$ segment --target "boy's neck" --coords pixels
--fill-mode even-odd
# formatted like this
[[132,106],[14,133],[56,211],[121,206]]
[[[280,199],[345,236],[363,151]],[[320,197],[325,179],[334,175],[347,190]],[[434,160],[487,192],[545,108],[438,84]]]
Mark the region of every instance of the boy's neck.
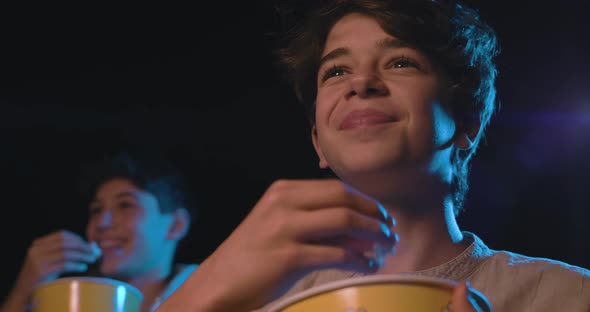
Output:
[[445,207],[431,210],[417,215],[405,213],[403,209],[389,207],[385,205],[396,220],[396,226],[394,230],[399,236],[399,241],[393,254],[386,259],[384,267],[378,273],[400,273],[422,271],[445,263],[456,257],[468,247],[468,243],[464,239],[455,218],[451,203],[448,202],[438,207]]
[[160,268],[162,269],[155,270],[138,278],[133,278],[126,281],[128,283],[139,289],[143,296],[142,305],[140,311],[145,312],[150,311],[151,306],[160,295],[163,291],[172,277],[173,273],[172,268],[166,268],[168,269]]

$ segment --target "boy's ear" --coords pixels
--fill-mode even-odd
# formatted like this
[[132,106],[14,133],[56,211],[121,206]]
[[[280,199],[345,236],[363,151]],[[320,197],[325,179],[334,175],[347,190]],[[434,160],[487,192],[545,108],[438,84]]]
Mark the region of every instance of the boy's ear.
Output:
[[183,238],[187,234],[190,227],[191,219],[190,214],[186,208],[180,208],[172,212],[172,222],[168,231],[167,237],[168,239],[179,240]]
[[319,159],[319,167],[323,169],[325,169],[329,167],[329,165],[326,159],[325,158],[320,145],[319,142],[317,134],[317,129],[315,125],[314,125],[311,130],[312,143],[317,154]]

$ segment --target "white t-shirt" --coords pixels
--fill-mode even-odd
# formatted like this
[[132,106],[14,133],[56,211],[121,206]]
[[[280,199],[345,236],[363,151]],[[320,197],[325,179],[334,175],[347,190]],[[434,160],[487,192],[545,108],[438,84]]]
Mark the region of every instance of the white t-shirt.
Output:
[[[464,231],[465,239],[470,240],[471,244],[460,255],[446,263],[426,270],[408,273],[418,275],[461,281],[468,280],[472,287],[484,294],[489,300],[495,312],[541,312],[545,311],[590,312],[590,270],[567,264],[563,262],[545,258],[530,257],[511,252],[493,250],[487,247],[479,237],[472,233]],[[287,297],[319,285],[352,277],[362,276],[362,273],[338,270],[322,270],[310,273],[295,284],[284,296],[256,311],[261,312],[266,311],[275,303]]]

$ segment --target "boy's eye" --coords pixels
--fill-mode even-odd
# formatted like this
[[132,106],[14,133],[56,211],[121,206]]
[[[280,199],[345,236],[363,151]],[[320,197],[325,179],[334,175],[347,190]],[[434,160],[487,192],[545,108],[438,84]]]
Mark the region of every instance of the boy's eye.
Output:
[[401,60],[403,61],[399,61],[395,63],[394,62],[394,67],[399,68],[408,67],[412,65],[409,61],[405,60]]
[[402,57],[392,61],[391,66],[394,68],[407,68],[411,67],[415,68],[419,68],[418,63],[414,61],[411,59],[404,57]]
[[332,77],[339,76],[341,76],[345,74],[345,71],[343,67],[334,65],[336,66],[334,66],[324,71],[323,75],[321,76],[322,80],[323,81],[324,81]]
[[100,213],[101,209],[101,207],[99,206],[94,206],[89,208],[89,214],[91,215],[95,215],[99,213]]
[[135,205],[131,202],[125,201],[119,203],[119,207],[124,208],[131,208]]

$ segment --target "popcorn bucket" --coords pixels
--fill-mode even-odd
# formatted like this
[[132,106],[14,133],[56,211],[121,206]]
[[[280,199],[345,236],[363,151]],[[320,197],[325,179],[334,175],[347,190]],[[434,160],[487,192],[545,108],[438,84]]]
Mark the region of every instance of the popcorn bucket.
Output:
[[[372,275],[352,278],[320,285],[288,297],[281,300],[271,307],[271,312],[436,312],[451,311],[449,305],[453,288],[457,282],[429,277],[406,275]],[[474,290],[470,293],[481,309],[486,312],[492,312],[490,304],[484,295],[478,291]]]
[[32,299],[32,312],[139,312],[141,303],[143,296],[138,289],[126,283],[109,278],[95,277],[64,277],[39,285],[35,290]]

